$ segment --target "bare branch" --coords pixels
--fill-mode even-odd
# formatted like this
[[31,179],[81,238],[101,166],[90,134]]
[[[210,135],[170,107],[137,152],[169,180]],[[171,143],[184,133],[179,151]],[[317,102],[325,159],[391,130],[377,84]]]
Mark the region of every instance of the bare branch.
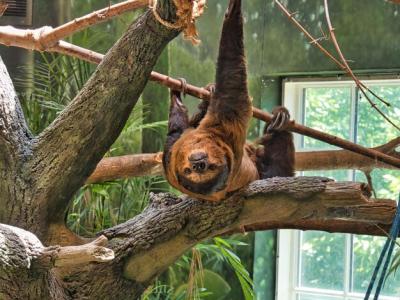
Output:
[[163,175],[162,160],[162,152],[155,153],[132,155],[128,155],[116,157],[103,158],[96,167],[96,168],[86,182],[87,184],[127,178],[133,177],[157,175]]
[[[162,160],[162,152],[157,153],[135,154],[116,157],[111,157],[103,158],[96,167],[95,171],[91,175],[86,182],[88,184],[127,178],[134,177],[159,175],[163,175]],[[346,150],[332,150],[330,151],[308,151],[296,152],[295,167],[296,171],[323,170],[349,169],[370,170],[378,168],[397,169],[391,165],[385,164],[373,159],[366,158],[362,155]],[[400,145],[400,137],[373,149],[400,159],[400,153],[394,150]]]
[[82,17],[77,18],[50,31],[45,32],[40,38],[39,42],[45,49],[54,45],[60,40],[79,31],[80,31],[95,24],[99,24],[108,20],[123,13],[145,7],[148,5],[149,1],[147,0],[128,0],[110,6],[91,13]]
[[11,26],[0,26],[0,41],[9,46],[15,46],[34,50],[43,51],[56,46],[60,40],[95,24],[98,24],[106,21],[125,12],[148,6],[148,0],[128,0],[91,13],[85,16],[73,20],[54,29],[48,26],[36,29],[26,29],[28,30],[17,29]]

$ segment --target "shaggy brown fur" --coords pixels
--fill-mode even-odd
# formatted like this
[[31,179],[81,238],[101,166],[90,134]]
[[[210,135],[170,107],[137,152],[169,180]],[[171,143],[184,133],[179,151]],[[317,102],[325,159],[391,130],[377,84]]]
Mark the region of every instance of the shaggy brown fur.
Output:
[[293,176],[294,156],[294,149],[291,133],[284,130],[289,121],[289,114],[285,108],[279,107],[274,112],[274,118],[270,125],[265,130],[265,134],[261,141],[263,148],[257,149],[246,144],[246,137],[248,124],[252,115],[251,101],[248,94],[246,67],[243,40],[243,23],[240,0],[231,0],[225,16],[220,42],[217,66],[215,90],[209,103],[203,101],[200,107],[200,112],[189,120],[186,107],[182,103],[179,91],[171,91],[171,102],[169,120],[168,135],[164,150],[163,163],[166,176],[170,184],[184,193],[197,198],[214,201],[220,200],[226,197],[228,192],[232,192],[257,179],[275,176]]

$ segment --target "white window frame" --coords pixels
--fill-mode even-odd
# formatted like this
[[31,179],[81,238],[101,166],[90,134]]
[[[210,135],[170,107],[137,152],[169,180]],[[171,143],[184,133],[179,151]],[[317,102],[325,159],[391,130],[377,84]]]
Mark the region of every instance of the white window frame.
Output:
[[[344,265],[345,270],[344,287],[345,291],[335,291],[320,289],[298,287],[299,259],[299,252],[301,231],[284,229],[286,230],[278,230],[277,243],[276,276],[276,293],[275,300],[297,300],[297,293],[314,294],[328,296],[338,296],[345,300],[356,300],[363,299],[364,294],[350,292],[349,282],[350,283],[351,260],[352,254],[351,252],[352,234],[345,234],[345,244],[346,249]],[[350,140],[356,142],[355,131],[353,127],[356,110],[357,96],[356,84],[351,80],[339,78],[321,79],[321,80],[298,78],[284,80],[282,86],[282,103],[290,112],[292,119],[301,124],[304,119],[303,98],[304,88],[315,87],[347,87],[351,88],[351,113]],[[400,86],[400,78],[383,76],[379,78],[362,80],[368,85],[379,84],[380,86],[387,85],[395,85]],[[302,136],[295,134],[294,139],[296,151],[311,151],[301,147],[302,143]],[[392,300],[399,299],[399,297],[391,297],[379,296],[383,300]],[[349,172],[350,180],[354,177]],[[312,149],[316,151],[321,149]]]

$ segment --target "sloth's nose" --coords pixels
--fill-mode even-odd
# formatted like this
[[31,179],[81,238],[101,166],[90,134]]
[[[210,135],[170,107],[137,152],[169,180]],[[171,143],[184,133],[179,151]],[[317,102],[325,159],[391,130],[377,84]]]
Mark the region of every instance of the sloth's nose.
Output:
[[191,163],[192,167],[193,170],[199,172],[203,172],[208,169],[208,164],[207,159],[202,160],[196,161]]
[[197,152],[190,155],[189,160],[191,164],[192,170],[199,172],[203,172],[207,170],[208,168],[208,163],[207,154],[204,152]]

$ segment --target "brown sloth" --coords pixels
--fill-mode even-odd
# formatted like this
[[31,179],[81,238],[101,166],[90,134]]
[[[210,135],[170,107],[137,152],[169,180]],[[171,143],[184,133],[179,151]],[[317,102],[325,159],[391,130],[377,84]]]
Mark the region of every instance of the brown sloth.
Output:
[[237,190],[252,181],[277,176],[294,176],[294,148],[292,134],[285,130],[290,121],[289,113],[284,107],[278,107],[273,112],[273,121],[264,129],[264,135],[259,142],[263,147],[257,148],[246,143],[247,128],[252,115],[252,105],[248,93],[246,67],[243,40],[243,21],[241,11],[241,0],[230,0],[229,6],[226,12],[221,35],[217,65],[215,86],[212,90],[210,101],[203,101],[199,107],[200,111],[189,120],[186,107],[182,104],[180,91],[171,91],[171,99],[167,140],[164,148],[163,163],[165,174],[170,184],[182,192],[196,198],[214,201],[218,201],[227,197],[229,193]]

